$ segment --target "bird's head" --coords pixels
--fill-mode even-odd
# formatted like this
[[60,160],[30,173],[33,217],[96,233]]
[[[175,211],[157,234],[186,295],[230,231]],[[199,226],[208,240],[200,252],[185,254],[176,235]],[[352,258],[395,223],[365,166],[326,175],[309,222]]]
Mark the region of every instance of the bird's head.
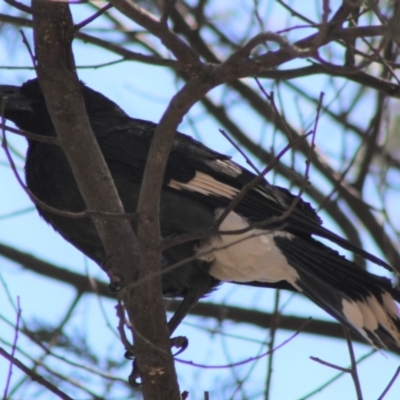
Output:
[[[20,86],[4,85],[0,85],[0,115],[9,120],[14,122],[20,129],[33,133],[45,135],[55,135],[55,131],[53,125],[50,115],[47,109],[46,102],[41,88],[38,79],[33,79],[27,81]],[[110,117],[117,117],[128,118],[127,114],[113,102],[102,94],[91,89],[81,83],[81,90],[87,112],[92,125],[98,120],[104,120]]]

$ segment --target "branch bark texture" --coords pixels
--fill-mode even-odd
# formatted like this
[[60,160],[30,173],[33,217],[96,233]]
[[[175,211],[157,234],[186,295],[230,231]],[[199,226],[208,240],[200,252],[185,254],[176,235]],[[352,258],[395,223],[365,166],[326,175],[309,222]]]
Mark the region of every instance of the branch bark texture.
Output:
[[[54,125],[57,131],[61,146],[68,159],[81,193],[89,209],[123,214],[124,210],[111,176],[94,136],[85,109],[81,94],[79,81],[76,75],[74,59],[71,46],[74,30],[68,4],[50,2],[41,0],[33,0],[32,4],[35,47],[38,64],[38,75]],[[138,290],[130,290],[129,285],[137,276],[141,276],[140,260],[144,261],[142,267],[146,270],[146,257],[140,257],[136,237],[128,220],[118,220],[97,216],[92,218],[110,260],[107,269],[112,280],[128,286],[123,292],[123,300],[133,327],[135,339],[135,353],[143,384],[143,392],[146,399],[179,399],[179,393],[173,361],[169,345],[168,332],[162,306],[162,294],[159,277]],[[133,274],[136,268],[139,275]]]

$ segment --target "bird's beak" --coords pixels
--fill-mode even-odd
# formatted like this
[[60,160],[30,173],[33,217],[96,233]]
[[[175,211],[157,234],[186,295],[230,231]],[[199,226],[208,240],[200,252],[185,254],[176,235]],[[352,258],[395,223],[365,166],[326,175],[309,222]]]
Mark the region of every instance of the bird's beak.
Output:
[[32,111],[31,104],[29,100],[20,92],[20,87],[16,86],[8,85],[0,85],[0,116],[4,116],[7,117],[8,112],[23,111]]

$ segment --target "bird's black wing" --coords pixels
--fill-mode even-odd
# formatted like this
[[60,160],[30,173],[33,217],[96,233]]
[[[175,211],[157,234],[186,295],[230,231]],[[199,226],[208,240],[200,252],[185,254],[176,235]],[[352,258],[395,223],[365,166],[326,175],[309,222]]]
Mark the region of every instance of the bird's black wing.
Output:
[[[211,209],[226,208],[244,186],[255,179],[256,175],[235,163],[228,157],[212,150],[189,136],[177,132],[165,173],[165,189],[176,191],[187,197],[209,206]],[[391,270],[389,265],[375,256],[354,245],[345,239],[323,227],[322,222],[312,206],[297,196],[290,193],[287,189],[269,184],[264,180],[250,190],[246,194],[235,208],[236,212],[253,222],[267,221],[270,217],[281,217],[292,204],[296,202],[294,209],[287,218],[271,225],[265,226],[272,229],[280,227],[284,230],[304,238],[314,235],[327,239],[375,263]],[[132,119],[109,134],[98,137],[100,146],[106,159],[130,165],[132,179],[140,181],[142,177],[149,149],[156,125],[147,121]]]

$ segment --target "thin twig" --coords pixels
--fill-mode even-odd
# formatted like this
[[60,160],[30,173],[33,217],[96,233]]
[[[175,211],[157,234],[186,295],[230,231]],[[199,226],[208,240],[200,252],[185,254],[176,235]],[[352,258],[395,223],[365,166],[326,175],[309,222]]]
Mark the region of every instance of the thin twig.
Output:
[[[314,395],[318,393],[343,376],[343,374],[348,373],[346,372],[348,371],[344,372],[343,371],[333,377],[323,384],[315,389],[311,392],[299,398],[299,400],[307,400],[314,396]],[[358,359],[356,363],[359,363],[374,354],[376,350],[374,349]],[[350,367],[348,369],[350,372]]]
[[13,361],[15,357],[16,347],[18,336],[20,320],[21,312],[20,303],[20,299],[18,295],[17,298],[17,317],[15,327],[15,331],[14,340],[12,345],[11,356],[10,364],[6,382],[3,395],[3,400],[6,400],[8,396],[8,391],[10,386],[12,373],[12,368],[14,364]]
[[110,0],[115,7],[126,16],[146,29],[161,40],[165,47],[169,49],[180,63],[182,68],[189,72],[194,72],[198,73],[199,69],[203,69],[204,67],[200,61],[198,56],[194,50],[188,45],[175,33],[153,15],[132,2],[127,0]]
[[7,352],[0,346],[0,355],[8,360],[32,379],[32,380],[37,382],[59,397],[64,400],[74,400],[50,382],[26,366],[20,361]]
[[82,21],[74,26],[74,31],[76,32],[83,28],[84,27],[89,24],[107,11],[111,8],[113,7],[113,5],[109,3],[107,5],[100,9],[98,11],[88,18]]
[[133,353],[133,347],[131,343],[129,341],[126,335],[125,331],[126,321],[125,314],[125,310],[120,300],[118,300],[118,304],[115,307],[118,319],[118,324],[117,329],[119,333],[121,341],[124,346],[125,349],[130,352]]
[[[57,137],[53,137],[36,134],[35,134],[15,128],[11,127],[4,123],[0,123],[0,129],[8,131],[27,138],[28,139],[44,143],[47,143],[59,146],[59,141]],[[4,107],[6,107],[6,103],[7,99],[5,95],[2,99],[5,103]],[[3,114],[1,115],[4,115],[4,111]]]
[[32,8],[18,1],[14,0],[5,0],[6,3],[17,9],[26,13],[32,13]]
[[337,370],[341,371],[345,373],[350,373],[351,375],[352,370],[348,368],[344,368],[334,364],[328,362],[316,357],[312,356],[310,356],[310,359],[321,364]]
[[25,34],[23,30],[21,28],[20,32],[23,42],[27,49],[31,59],[33,68],[36,70],[37,68],[37,63],[36,58],[33,52]]
[[[235,367],[247,364],[256,360],[263,358],[271,353],[271,351],[267,351],[257,356],[248,358],[248,359],[234,363],[230,364],[222,365],[209,365],[201,364],[176,358],[174,359],[177,361],[184,364],[200,368],[209,369],[223,369]],[[283,342],[271,350],[274,352],[278,350],[294,339],[304,328],[309,322],[310,324],[311,319],[304,320],[304,322],[295,333]]]
[[383,400],[386,395],[389,391],[392,386],[396,380],[400,373],[400,367],[398,367],[395,373],[389,383],[385,389],[379,397],[378,400]]
[[275,353],[273,350],[275,344],[276,334],[278,326],[278,322],[280,314],[279,311],[279,307],[280,291],[278,288],[275,292],[274,308],[273,315],[273,319],[272,317],[273,322],[270,327],[270,335],[271,337],[268,346],[270,353],[268,360],[267,372],[267,376],[265,388],[265,399],[270,399],[270,393],[272,380],[273,364],[273,358]]
[[252,50],[261,44],[268,42],[275,42],[280,46],[281,50],[287,52],[291,57],[296,58],[305,58],[314,55],[315,49],[314,47],[310,48],[299,47],[294,44],[290,44],[290,42],[284,37],[276,33],[272,32],[264,32],[256,35],[248,41],[245,45],[235,52],[227,59],[226,63],[235,63],[241,60],[249,57]]
[[282,129],[286,134],[288,138],[292,139],[291,130],[286,121],[284,117],[283,118],[277,107],[274,100],[274,93],[272,92],[269,94],[267,93],[261,83],[257,77],[253,77],[262,93],[265,97],[271,104],[272,109],[274,113],[274,117],[278,120],[278,125],[282,127]]
[[[78,368],[83,370],[97,375],[103,378],[111,380],[120,382],[125,384],[126,380],[119,377],[113,376],[106,372],[102,371],[92,368],[87,365],[83,365],[79,363],[70,360],[53,352],[51,348],[38,339],[35,332],[29,331],[27,327],[25,327],[19,331],[31,340],[49,355],[54,358],[74,367],[74,368]],[[15,325],[10,321],[1,316],[0,315],[0,319],[8,325],[8,326],[12,327]],[[21,349],[18,351],[23,355],[28,357],[29,355]],[[7,343],[5,340],[0,338],[0,341],[5,344],[11,346],[11,344]]]
[[351,361],[351,375],[353,380],[357,395],[357,400],[363,400],[363,398],[360,381],[358,375],[357,366],[357,362],[355,358],[354,352],[351,339],[350,332],[347,327],[343,327],[344,332],[348,346],[349,353]]
[[[248,192],[264,180],[264,176],[278,163],[279,159],[285,155],[287,151],[295,147],[298,143],[306,138],[312,134],[312,131],[299,138],[291,143],[290,143],[283,148],[269,165],[263,169],[263,171],[250,182],[244,186],[236,196],[224,210],[219,217],[215,223],[213,228],[218,228],[230,212],[235,208]],[[296,202],[294,201],[285,213],[281,215],[285,215],[285,219],[293,211],[297,204],[298,200]],[[290,213],[286,212],[290,210]]]
[[[65,210],[61,210],[51,206],[39,199],[25,184],[19,174],[10,152],[8,148],[5,130],[6,125],[5,125],[3,116],[0,128],[2,131],[2,142],[1,147],[4,149],[7,159],[17,181],[21,187],[26,193],[33,203],[44,210],[54,214],[73,219],[78,219],[87,218],[93,216],[102,216],[119,219],[135,220],[137,217],[136,213],[118,213],[88,210],[80,212],[72,212]],[[0,115],[0,116],[4,114],[3,110]],[[34,136],[40,136],[39,134]]]
[[225,139],[227,139],[232,146],[243,156],[247,164],[252,167],[254,171],[258,174],[262,173],[260,171],[246,154],[240,147],[223,129],[219,129],[219,132],[223,135]]

